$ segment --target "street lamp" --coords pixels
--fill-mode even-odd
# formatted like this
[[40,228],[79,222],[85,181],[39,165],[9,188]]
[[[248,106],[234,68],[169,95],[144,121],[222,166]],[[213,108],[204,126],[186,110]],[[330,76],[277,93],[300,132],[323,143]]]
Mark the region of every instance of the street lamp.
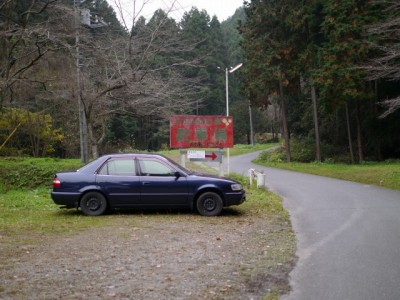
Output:
[[[241,66],[242,68],[243,63],[241,63],[233,67],[229,68],[231,69],[225,68],[226,86],[226,116],[229,116],[229,82],[228,77],[229,73],[232,73],[239,69]],[[227,174],[231,173],[230,172],[230,150],[231,149],[227,148]],[[221,69],[219,66],[218,69]]]
[[235,66],[236,67],[231,67],[231,69],[226,68],[225,70],[226,76],[226,115],[229,116],[229,86],[228,77],[228,73],[232,73],[239,69],[241,66],[242,68],[243,63],[241,63]]

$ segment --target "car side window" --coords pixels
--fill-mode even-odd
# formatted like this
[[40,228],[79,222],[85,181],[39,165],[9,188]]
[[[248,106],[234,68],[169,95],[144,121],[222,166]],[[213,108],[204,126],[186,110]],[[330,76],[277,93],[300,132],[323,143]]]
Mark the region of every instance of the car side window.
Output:
[[150,159],[139,159],[139,163],[142,175],[153,176],[172,176],[176,173],[174,169],[159,161]]
[[136,176],[136,164],[134,159],[124,158],[114,158],[116,159],[111,159],[106,162],[100,170],[98,174],[103,175],[132,176]]

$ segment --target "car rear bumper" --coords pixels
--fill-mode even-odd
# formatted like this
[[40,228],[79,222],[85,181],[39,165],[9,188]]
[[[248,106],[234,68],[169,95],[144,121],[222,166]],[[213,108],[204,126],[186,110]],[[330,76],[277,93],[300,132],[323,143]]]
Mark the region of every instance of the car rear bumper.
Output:
[[68,208],[73,208],[78,207],[79,200],[80,194],[78,193],[73,193],[67,192],[69,193],[61,192],[54,192],[54,190],[51,194],[51,198],[52,198],[55,204],[64,206]]

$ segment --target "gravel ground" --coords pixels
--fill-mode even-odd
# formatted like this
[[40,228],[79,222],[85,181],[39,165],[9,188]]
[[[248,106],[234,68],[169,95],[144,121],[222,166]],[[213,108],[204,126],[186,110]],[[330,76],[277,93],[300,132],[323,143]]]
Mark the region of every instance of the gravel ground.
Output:
[[194,214],[186,213],[159,214],[155,213],[135,214],[113,214],[108,226],[85,229],[78,233],[48,234],[41,236],[24,237],[19,247],[14,243],[5,243],[0,235],[0,299],[262,299],[271,291],[288,292],[288,274],[294,264],[284,256],[288,249],[282,239],[290,230],[290,224],[282,224],[260,217],[242,215],[234,210],[228,211],[223,216],[212,218],[201,217]]

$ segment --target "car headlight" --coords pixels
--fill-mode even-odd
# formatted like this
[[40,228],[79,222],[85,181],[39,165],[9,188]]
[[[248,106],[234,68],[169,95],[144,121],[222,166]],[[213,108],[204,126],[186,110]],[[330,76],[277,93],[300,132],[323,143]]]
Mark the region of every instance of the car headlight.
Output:
[[233,184],[232,183],[231,188],[233,191],[238,191],[242,190],[242,185],[240,184]]

